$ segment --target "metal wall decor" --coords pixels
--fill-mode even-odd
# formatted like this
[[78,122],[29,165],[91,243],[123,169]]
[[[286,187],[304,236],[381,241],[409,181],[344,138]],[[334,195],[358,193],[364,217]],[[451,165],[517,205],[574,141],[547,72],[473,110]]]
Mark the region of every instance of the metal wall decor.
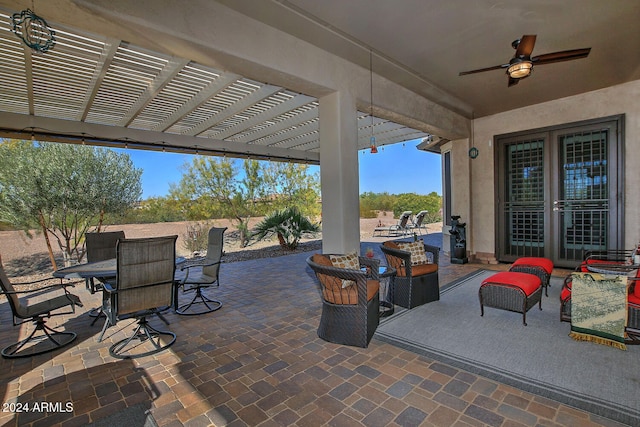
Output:
[[29,47],[36,52],[43,53],[54,47],[56,42],[55,35],[55,31],[50,28],[44,19],[38,16],[30,9],[28,9],[12,14],[12,20],[13,26],[12,31]]
[[477,158],[479,154],[479,150],[475,147],[473,147],[469,149],[468,154],[471,159],[473,159]]

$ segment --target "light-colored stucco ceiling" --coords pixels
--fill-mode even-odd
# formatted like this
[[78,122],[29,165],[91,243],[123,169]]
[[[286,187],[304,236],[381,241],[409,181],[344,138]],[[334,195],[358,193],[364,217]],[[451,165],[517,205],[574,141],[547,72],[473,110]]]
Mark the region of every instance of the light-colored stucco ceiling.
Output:
[[[640,0],[456,0],[192,0],[188,2],[165,0],[50,0],[44,1],[0,0],[0,10],[6,15],[30,6],[60,30],[61,43],[54,54],[33,59],[8,30],[6,19],[2,40],[0,126],[24,130],[54,128],[75,138],[143,142],[152,145],[256,157],[300,160],[314,163],[319,160],[318,99],[334,90],[352,90],[358,109],[358,148],[367,147],[371,125],[368,113],[370,55],[372,51],[376,77],[375,127],[379,143],[390,143],[432,135],[451,139],[462,138],[469,133],[467,120],[640,79]],[[534,67],[532,76],[508,89],[506,73],[499,70],[459,77],[458,72],[506,63],[513,56],[512,41],[526,33],[538,35],[533,55],[591,46],[589,58]],[[81,52],[82,38],[89,37],[92,48]],[[126,75],[127,85],[116,82]],[[428,148],[437,152],[437,142]]]
[[[479,117],[640,79],[640,1],[631,0],[330,0],[218,0],[227,6],[366,67],[366,56],[361,55],[362,47],[369,47],[389,61],[386,67],[378,67],[377,72],[470,117]],[[593,48],[588,58],[534,67],[533,75],[508,89],[504,69],[458,77],[459,72],[507,63],[515,55],[510,43],[525,34],[536,34],[537,38],[533,55],[580,48]]]

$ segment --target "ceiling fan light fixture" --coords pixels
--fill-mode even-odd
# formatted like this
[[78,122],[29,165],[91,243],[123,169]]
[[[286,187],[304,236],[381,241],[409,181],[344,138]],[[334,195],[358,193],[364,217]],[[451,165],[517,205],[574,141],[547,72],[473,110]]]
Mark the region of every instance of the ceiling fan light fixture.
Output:
[[510,77],[514,79],[518,79],[526,77],[531,73],[533,65],[531,61],[527,60],[518,60],[512,64],[507,68],[507,73]]

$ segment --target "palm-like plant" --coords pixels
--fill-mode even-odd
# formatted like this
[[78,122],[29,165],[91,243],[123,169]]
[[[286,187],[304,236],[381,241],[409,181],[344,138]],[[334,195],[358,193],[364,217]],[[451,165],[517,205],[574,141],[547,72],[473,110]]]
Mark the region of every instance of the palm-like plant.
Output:
[[319,225],[313,223],[301,213],[299,209],[295,207],[289,207],[272,213],[263,219],[256,227],[253,235],[257,240],[261,240],[274,233],[277,235],[281,247],[286,250],[292,250],[298,247],[299,241],[304,233],[314,233],[320,230]]

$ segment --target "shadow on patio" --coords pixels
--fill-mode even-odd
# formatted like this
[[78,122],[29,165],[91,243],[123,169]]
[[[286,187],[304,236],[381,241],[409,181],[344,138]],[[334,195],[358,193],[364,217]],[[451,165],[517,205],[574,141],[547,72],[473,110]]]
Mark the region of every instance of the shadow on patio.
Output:
[[[335,345],[320,340],[316,334],[321,307],[319,291],[305,260],[309,252],[286,256],[223,264],[220,277],[221,285],[216,295],[224,304],[221,310],[203,316],[185,317],[168,312],[169,327],[179,338],[168,351],[132,361],[117,362],[109,356],[108,349],[115,338],[109,334],[101,344],[95,341],[102,325],[91,326],[87,311],[98,304],[101,297],[76,288],[85,306],[74,318],[59,319],[80,335],[73,346],[56,352],[22,360],[1,360],[4,403],[42,401],[50,403],[73,401],[73,413],[59,412],[44,415],[0,413],[2,425],[82,425],[139,404],[148,409],[158,426],[201,425],[364,425],[368,426],[482,424],[492,425],[527,424],[527,420],[535,420],[535,424],[578,425],[615,425],[611,421],[458,369],[374,339],[367,349]],[[447,256],[442,256],[440,285],[485,265],[450,265]],[[14,337],[18,328],[10,327],[9,305],[3,300],[0,310],[3,328],[0,333],[3,342]],[[380,245],[374,242],[363,242],[363,247]]]

